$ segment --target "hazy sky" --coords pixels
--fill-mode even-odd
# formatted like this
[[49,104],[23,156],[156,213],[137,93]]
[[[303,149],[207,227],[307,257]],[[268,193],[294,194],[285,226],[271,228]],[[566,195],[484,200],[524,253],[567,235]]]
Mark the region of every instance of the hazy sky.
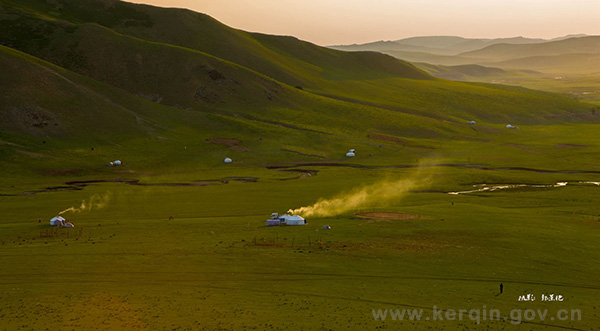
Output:
[[394,40],[412,36],[435,35],[455,35],[467,37],[508,37],[519,36],[549,38],[578,33],[600,35],[600,0],[293,0],[128,0],[132,2],[152,4],[159,6],[188,8],[198,12],[205,13],[230,26],[248,31],[282,35],[291,35],[321,45],[361,43],[380,40]]

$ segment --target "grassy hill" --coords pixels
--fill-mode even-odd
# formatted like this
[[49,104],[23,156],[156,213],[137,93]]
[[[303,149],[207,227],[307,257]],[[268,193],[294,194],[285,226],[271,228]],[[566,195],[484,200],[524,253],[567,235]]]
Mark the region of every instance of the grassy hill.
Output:
[[[35,26],[38,19],[46,19],[67,21],[73,24],[96,23],[117,32],[146,40],[198,50],[243,66],[291,85],[310,84],[313,79],[328,75],[346,75],[362,77],[373,77],[403,74],[411,78],[428,78],[409,64],[384,55],[364,53],[354,54],[334,51],[298,40],[292,37],[272,37],[249,33],[227,27],[209,16],[187,10],[169,9],[138,5],[115,1],[98,2],[95,6],[83,5],[79,1],[63,0],[54,6],[60,6],[60,11],[50,9],[45,1],[31,1],[28,8],[20,10],[20,2],[6,1],[6,10],[21,16],[20,20],[30,21],[22,25]],[[11,26],[16,29],[17,24],[6,21],[7,29]],[[104,17],[116,17],[110,21]],[[112,15],[118,11],[121,16]],[[21,33],[15,30],[14,34]],[[24,47],[14,46],[20,49]]]
[[[514,110],[520,119],[531,121],[543,120],[543,116],[530,111],[539,107],[537,92],[521,90],[516,94],[501,87],[462,85],[437,80],[407,63],[382,54],[370,52],[342,52],[316,46],[293,38],[248,33],[226,27],[208,16],[184,10],[168,9],[110,1],[100,2],[94,6],[84,6],[79,2],[67,0],[51,5],[44,1],[13,2],[5,0],[2,8],[8,18],[2,21],[2,43],[78,73],[123,89],[135,95],[174,107],[250,114],[254,116],[271,117],[264,110],[266,106],[293,108],[316,95],[366,105],[381,107],[408,114],[461,119],[482,116],[494,121],[505,121]],[[544,113],[585,112],[586,106],[563,98],[547,95]],[[369,92],[375,84],[379,93],[390,95],[383,104],[374,103]],[[445,98],[460,98],[467,94],[472,106],[443,102]],[[312,94],[291,89],[292,85]],[[505,107],[508,99],[516,107]],[[24,38],[24,33],[33,37]]]
[[476,51],[462,53],[460,56],[478,58],[483,58],[495,61],[503,61],[511,59],[538,56],[548,56],[575,53],[596,53],[600,52],[600,36],[587,36],[589,37],[572,38],[556,41],[537,44],[513,45],[504,44],[492,45]]

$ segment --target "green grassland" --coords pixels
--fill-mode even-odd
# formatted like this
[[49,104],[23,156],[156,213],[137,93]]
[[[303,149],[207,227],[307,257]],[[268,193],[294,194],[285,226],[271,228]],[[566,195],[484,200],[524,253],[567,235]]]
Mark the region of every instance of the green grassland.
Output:
[[[293,179],[295,174],[243,163],[248,153],[239,156],[240,164],[199,166],[195,169],[172,166],[165,171],[132,161],[119,170],[101,169],[86,175],[28,176],[28,184],[17,177],[10,178],[13,195],[1,198],[2,286],[2,312],[4,328],[89,328],[98,324],[108,328],[190,329],[287,328],[321,329],[408,328],[550,328],[559,326],[590,330],[599,324],[597,301],[599,204],[597,186],[577,183],[581,181],[598,181],[598,145],[557,147],[558,143],[580,144],[597,127],[580,125],[569,127],[522,127],[516,136],[484,134],[491,142],[466,142],[450,148],[441,143],[432,154],[445,159],[430,159],[431,164],[485,165],[490,168],[520,165],[559,173],[539,173],[528,170],[501,170],[437,166],[425,169],[435,180],[420,192],[413,192],[400,199],[369,205],[330,218],[310,218],[304,227],[265,228],[264,220],[270,212],[306,205],[375,182],[415,176],[413,170],[391,167],[411,163],[406,148],[386,146],[367,161],[365,155],[344,164],[363,164],[372,168],[303,165],[295,168],[319,172],[309,178]],[[427,313],[434,304],[441,309],[499,308],[505,315],[512,308],[582,309],[583,321],[546,321],[516,326],[509,321],[459,322],[373,321],[371,309],[424,307]],[[111,196],[105,208],[65,215],[78,226],[59,236],[44,238],[48,217],[94,196]],[[488,183],[550,184],[569,180],[569,186],[557,188],[526,188],[454,196],[443,192],[472,189],[471,184]],[[24,194],[20,193],[70,180],[107,180],[76,191],[66,190]],[[417,220],[359,220],[353,213],[383,211],[421,215]],[[562,293],[567,299],[562,303],[518,303],[517,296],[528,293]],[[230,177],[256,178],[255,182],[234,181],[194,187],[169,186],[165,184],[198,182]],[[154,186],[139,186],[113,181],[135,179]],[[498,296],[498,283],[504,282],[505,292]],[[568,170],[597,171],[574,174]],[[320,229],[326,224],[332,227],[328,232]]]
[[[254,34],[230,28],[205,15],[183,10],[158,8],[105,0],[88,5],[78,1],[0,0],[0,24],[0,329],[181,329],[185,330],[294,329],[562,329],[593,330],[599,325],[600,186],[588,182],[600,182],[597,105],[570,96],[495,84],[458,82],[434,78],[411,64],[373,52],[348,53],[322,48],[293,38]],[[307,226],[265,227],[268,215],[349,194],[363,187],[388,187],[399,180],[411,181],[414,189],[352,206],[331,217],[309,217]],[[423,309],[430,318],[434,306],[440,309],[500,309],[501,320],[392,321],[374,320],[372,309]],[[57,229],[48,225],[49,219],[65,209],[83,206],[85,211],[64,213],[77,227]],[[548,319],[519,322],[510,309],[549,309]],[[581,309],[582,320],[549,320],[560,309]],[[447,193],[473,190],[483,185],[533,185],[455,195]],[[563,294],[565,302],[540,302],[540,294]],[[358,217],[360,213],[397,213],[396,218]],[[539,300],[519,303],[518,296],[532,292]],[[358,150],[354,159],[343,156],[350,147]],[[107,167],[108,161],[123,160],[123,167]],[[520,129],[504,128],[509,122]]]

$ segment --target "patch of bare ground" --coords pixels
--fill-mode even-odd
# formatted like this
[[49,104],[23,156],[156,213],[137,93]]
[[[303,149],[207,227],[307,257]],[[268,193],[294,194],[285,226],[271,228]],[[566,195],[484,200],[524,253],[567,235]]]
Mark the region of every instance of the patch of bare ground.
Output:
[[416,214],[411,214],[395,212],[368,212],[366,213],[360,213],[354,214],[358,217],[363,219],[386,220],[398,220],[419,219],[426,219],[420,215]]
[[241,152],[250,150],[249,148],[242,145],[242,141],[239,140],[234,138],[209,138],[211,139],[206,139],[205,142],[210,143],[223,145],[227,147],[232,150]]
[[586,145],[570,144],[566,143],[564,144],[558,144],[554,146],[554,147],[558,149],[571,148],[581,148],[590,147],[590,145]]

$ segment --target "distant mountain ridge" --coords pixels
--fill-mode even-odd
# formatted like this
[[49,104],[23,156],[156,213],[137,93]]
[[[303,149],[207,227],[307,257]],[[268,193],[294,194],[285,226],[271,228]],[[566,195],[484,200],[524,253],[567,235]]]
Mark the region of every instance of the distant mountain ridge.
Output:
[[[350,51],[379,51],[410,62],[447,66],[479,65],[506,69],[529,70],[540,70],[547,73],[555,73],[561,71],[571,72],[579,74],[600,72],[600,66],[597,60],[600,56],[600,36],[591,36],[583,34],[574,34],[550,39],[536,39],[520,37],[488,39],[474,39],[452,36],[439,36],[415,37],[391,41],[382,41],[356,45],[330,46],[335,49]],[[440,75],[448,69],[432,70],[430,66],[418,66],[435,76],[446,78],[450,76]]]
[[588,36],[584,37],[577,37],[541,43],[517,44],[494,44],[478,50],[459,54],[458,56],[478,58],[484,58],[496,61],[504,61],[512,59],[535,56],[548,56],[579,53],[600,53],[600,36]]
[[467,38],[455,36],[426,36],[405,38],[393,41],[377,41],[363,44],[341,45],[334,45],[328,47],[341,50],[348,50],[399,51],[424,52],[440,55],[457,55],[461,53],[477,50],[489,46],[497,44],[535,44],[586,36],[587,35],[570,35],[551,39],[527,38],[522,36],[505,38]]

